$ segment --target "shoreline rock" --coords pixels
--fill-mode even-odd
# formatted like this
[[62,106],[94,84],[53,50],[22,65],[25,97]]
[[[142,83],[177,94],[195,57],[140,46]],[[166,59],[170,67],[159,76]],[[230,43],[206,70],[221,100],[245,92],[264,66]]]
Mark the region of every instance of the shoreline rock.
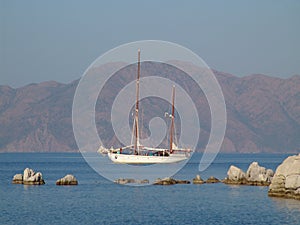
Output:
[[22,174],[18,174],[14,175],[12,182],[14,184],[34,185],[41,185],[45,184],[44,179],[43,181],[42,173],[39,172],[35,173],[33,169],[27,168],[26,168],[23,173],[23,176]]
[[291,198],[293,199],[300,200],[300,154],[292,156],[290,156],[283,161],[277,168],[275,174],[271,183],[269,187],[268,194],[268,196],[273,197]]
[[252,162],[249,166],[246,173],[238,167],[231,165],[227,173],[227,177],[223,180],[221,181],[225,184],[234,185],[241,185],[262,186],[269,186],[271,182],[272,178],[274,174],[272,170],[261,166],[256,162]]
[[56,185],[78,185],[78,182],[74,175],[69,174],[68,173],[65,177],[61,178],[56,181]]

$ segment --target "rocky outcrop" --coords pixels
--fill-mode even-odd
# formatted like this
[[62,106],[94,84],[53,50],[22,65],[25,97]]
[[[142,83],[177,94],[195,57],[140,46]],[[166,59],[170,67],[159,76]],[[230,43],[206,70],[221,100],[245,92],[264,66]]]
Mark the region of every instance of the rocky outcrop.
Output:
[[190,181],[186,180],[178,180],[171,178],[168,177],[163,179],[158,178],[153,184],[156,185],[167,185],[182,184],[190,184]]
[[69,174],[64,177],[56,181],[56,185],[78,185],[78,182],[74,175],[71,175]]
[[34,185],[40,185],[45,184],[44,179],[43,181],[42,173],[38,172],[37,173],[33,170],[29,168],[26,168],[23,173],[23,176],[22,174],[18,174],[14,175],[12,182],[13,184],[17,184]]
[[127,178],[121,178],[114,181],[114,182],[119,184],[123,184],[123,185],[132,183],[132,184],[136,183],[134,184],[148,184],[149,182],[149,180],[147,179],[142,180]]
[[193,180],[193,184],[203,184],[206,182],[199,176],[201,175],[196,175],[196,176]]
[[293,156],[289,156],[288,158],[284,160],[282,164],[278,166],[275,172],[273,179],[269,188],[268,195],[274,197],[294,198],[295,199],[300,200],[300,154]]
[[206,181],[206,183],[219,183],[220,181],[220,180],[212,176],[210,176]]
[[262,186],[266,186],[270,185],[274,172],[270,169],[266,169],[265,167],[259,166],[258,162],[255,162],[251,163],[246,173],[238,167],[231,165],[227,173],[227,177],[223,180],[223,183],[227,184],[240,185],[251,185]]

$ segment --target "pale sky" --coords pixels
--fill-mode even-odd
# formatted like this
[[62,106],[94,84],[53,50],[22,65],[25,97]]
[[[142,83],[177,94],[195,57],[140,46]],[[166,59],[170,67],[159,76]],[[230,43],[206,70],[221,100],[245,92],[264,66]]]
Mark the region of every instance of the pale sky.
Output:
[[81,77],[86,68],[99,56],[118,45],[133,41],[154,39],[174,42],[190,49],[200,56],[211,68],[238,76],[242,76],[259,73],[284,78],[300,73],[300,1],[295,0],[279,1],[264,1],[260,0],[246,1],[241,0],[231,1],[161,1],[157,0],[147,1],[74,1],[68,0],[37,1],[28,0],[24,1],[0,0],[0,85],[9,85],[13,87],[18,87],[28,84],[51,80],[68,83]]

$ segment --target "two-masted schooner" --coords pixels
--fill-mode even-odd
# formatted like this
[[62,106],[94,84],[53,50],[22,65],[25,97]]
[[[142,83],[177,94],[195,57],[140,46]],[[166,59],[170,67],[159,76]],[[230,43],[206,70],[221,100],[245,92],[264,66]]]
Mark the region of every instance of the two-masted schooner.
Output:
[[140,144],[139,114],[139,107],[140,77],[140,50],[138,50],[138,64],[136,84],[136,96],[135,111],[133,123],[132,136],[132,143],[128,146],[123,147],[115,149],[115,148],[108,149],[107,152],[109,159],[115,163],[128,164],[146,164],[169,163],[174,163],[182,161],[188,159],[190,156],[191,150],[189,149],[178,148],[174,142],[175,130],[174,118],[175,110],[175,86],[173,86],[172,93],[172,114],[169,116],[171,120],[170,130],[169,137],[169,148],[161,148],[147,147]]

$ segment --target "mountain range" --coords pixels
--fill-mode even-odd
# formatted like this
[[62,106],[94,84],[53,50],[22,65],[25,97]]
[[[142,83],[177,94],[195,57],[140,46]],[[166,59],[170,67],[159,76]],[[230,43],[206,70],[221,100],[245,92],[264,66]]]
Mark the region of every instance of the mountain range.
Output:
[[[300,76],[296,75],[286,79],[277,78],[259,74],[240,77],[217,71],[213,71],[222,89],[225,99],[227,114],[227,127],[221,151],[226,152],[257,153],[262,152],[275,153],[300,152]],[[8,86],[0,86],[0,152],[65,152],[78,151],[72,128],[72,105],[75,91],[79,81],[78,79],[68,84],[64,84],[53,81],[49,81],[36,84],[31,84],[18,88],[12,88]],[[96,118],[98,132],[107,147],[120,144],[113,132],[109,114],[111,105],[118,92],[122,87],[135,79],[136,73],[136,65],[121,70],[112,76],[101,92],[96,107]],[[197,150],[202,151],[207,143],[210,130],[210,110],[205,96],[192,79],[187,78],[184,74],[164,65],[145,61],[142,65],[142,76],[149,76],[157,73],[163,69],[166,78],[172,79],[181,85],[193,99],[199,113],[201,129]],[[152,99],[145,99],[140,102],[147,111],[151,108],[152,113],[145,115],[142,125],[145,134],[150,131],[147,124],[155,114],[163,114],[167,109],[160,100],[155,105]]]

